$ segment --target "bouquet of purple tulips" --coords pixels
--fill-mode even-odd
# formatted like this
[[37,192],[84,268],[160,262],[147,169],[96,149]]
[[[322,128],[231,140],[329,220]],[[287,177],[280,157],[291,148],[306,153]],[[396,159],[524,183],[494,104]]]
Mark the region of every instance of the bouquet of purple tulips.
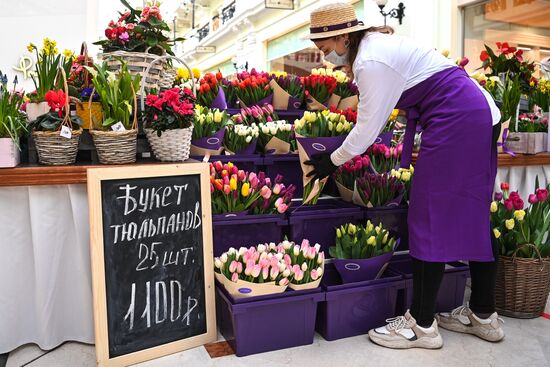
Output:
[[396,206],[401,204],[405,191],[405,184],[397,178],[388,173],[378,174],[372,174],[368,173],[356,180],[356,186],[353,198],[354,203],[367,207]]
[[270,85],[274,91],[273,104],[276,109],[285,110],[289,110],[300,109],[303,103],[304,97],[304,88],[300,77],[283,73],[272,73],[270,77]]

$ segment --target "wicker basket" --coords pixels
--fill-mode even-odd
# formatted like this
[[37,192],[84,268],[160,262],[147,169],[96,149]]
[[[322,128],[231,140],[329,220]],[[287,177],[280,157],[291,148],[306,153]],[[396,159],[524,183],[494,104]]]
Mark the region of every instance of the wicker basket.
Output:
[[[496,308],[499,313],[506,316],[518,318],[535,318],[541,316],[544,311],[550,291],[550,258],[542,258],[536,246],[530,244],[526,244],[519,247],[514,253],[512,257],[502,256],[499,258],[497,275],[496,290]],[[538,256],[538,259],[516,257],[517,252],[524,247],[532,247]]]
[[159,88],[162,90],[169,89],[173,88],[176,76],[176,72],[173,68],[168,65],[166,65],[166,69],[163,71],[161,80],[159,82]]
[[[70,114],[68,85],[65,71],[60,67],[57,75],[63,77],[66,98],[65,105],[65,116],[62,122],[56,131],[34,131],[32,132],[39,159],[39,163],[47,165],[67,165],[75,163],[78,150],[78,144],[82,129],[72,131],[72,124]],[[71,138],[67,138],[60,136],[60,131],[63,125],[71,128]]]
[[[89,131],[93,139],[99,159],[100,163],[105,164],[123,164],[134,163],[136,160],[137,146],[137,135],[138,131],[137,118],[137,97],[134,91],[134,105],[132,129],[123,131],[105,131],[90,129]],[[92,102],[92,98],[91,96],[88,105],[91,106]],[[91,107],[90,108],[90,120],[91,116]],[[93,96],[94,90],[91,95]]]
[[193,126],[186,128],[169,130],[163,131],[161,137],[158,137],[157,133],[150,128],[146,128],[145,132],[154,154],[157,159],[161,161],[186,161],[189,157],[192,135]]
[[[152,62],[160,56],[145,52],[137,52],[115,51],[116,52],[104,53],[101,58],[106,61],[110,71],[116,72],[120,71],[122,64],[121,60],[125,61],[127,64],[128,71],[133,75],[139,74],[143,78],[146,89],[159,89],[159,83],[163,78],[166,61],[164,59],[154,63]],[[145,76],[145,70],[151,65],[149,72]]]

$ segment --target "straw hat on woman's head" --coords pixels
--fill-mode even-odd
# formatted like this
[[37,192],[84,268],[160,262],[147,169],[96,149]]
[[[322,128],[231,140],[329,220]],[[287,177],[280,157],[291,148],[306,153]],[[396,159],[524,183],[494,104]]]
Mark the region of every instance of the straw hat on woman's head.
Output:
[[363,30],[369,28],[363,24],[363,22],[358,20],[354,8],[351,4],[343,3],[334,3],[319,8],[312,12],[310,16],[310,34],[304,38],[313,40],[332,37],[347,33]]

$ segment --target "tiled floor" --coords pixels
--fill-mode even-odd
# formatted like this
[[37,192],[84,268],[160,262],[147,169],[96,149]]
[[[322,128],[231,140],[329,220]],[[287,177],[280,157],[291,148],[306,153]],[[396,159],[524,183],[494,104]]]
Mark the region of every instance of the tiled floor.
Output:
[[[545,367],[550,366],[550,320],[542,318],[527,320],[505,318],[506,339],[502,342],[494,345],[471,336],[442,331],[445,344],[441,350],[392,350],[379,347],[371,343],[365,335],[332,342],[327,342],[317,335],[312,345],[240,358],[233,355],[219,358],[211,359],[205,349],[201,347],[140,364],[139,367],[208,366],[246,367],[255,366],[267,367],[300,366],[330,367],[373,366],[420,366],[424,367],[437,366],[452,367],[456,366],[465,367],[499,366],[514,367]],[[17,367],[25,365],[29,367],[58,367],[95,366],[94,346],[75,343],[67,343],[46,355],[35,346],[22,347],[10,354],[6,367]]]

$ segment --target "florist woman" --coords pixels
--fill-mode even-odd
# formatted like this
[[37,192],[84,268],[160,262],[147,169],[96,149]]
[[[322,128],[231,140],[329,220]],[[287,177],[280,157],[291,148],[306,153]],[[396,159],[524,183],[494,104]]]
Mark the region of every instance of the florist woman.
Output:
[[[330,154],[317,155],[308,163],[314,166],[313,176],[321,178],[331,175],[339,165],[364,152],[373,142],[383,128],[393,108],[405,109],[408,118],[402,167],[409,167],[417,121],[423,131],[421,147],[416,164],[409,209],[409,240],[410,254],[413,259],[413,300],[411,308],[405,315],[389,320],[387,325],[370,331],[369,336],[374,343],[391,348],[441,348],[443,343],[438,326],[454,331],[473,334],[485,340],[496,342],[505,337],[495,311],[494,296],[497,252],[492,245],[489,209],[497,169],[496,140],[500,131],[500,114],[493,100],[460,68],[432,49],[418,46],[411,40],[394,35],[390,27],[367,27],[357,20],[353,7],[349,4],[335,3],[312,11],[309,37],[332,64],[350,66],[360,93],[357,123],[340,148]],[[469,260],[472,283],[472,291],[469,306],[462,306],[449,313],[434,315],[436,298],[442,280],[446,261]]]

